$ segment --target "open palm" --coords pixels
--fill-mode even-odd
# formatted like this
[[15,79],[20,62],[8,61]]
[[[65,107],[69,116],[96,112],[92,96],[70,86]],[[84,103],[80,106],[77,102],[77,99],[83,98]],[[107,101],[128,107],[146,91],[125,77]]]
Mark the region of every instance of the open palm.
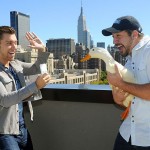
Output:
[[43,42],[39,39],[37,35],[32,32],[31,34],[31,32],[27,32],[26,35],[27,40],[29,41],[30,45],[27,45],[31,48],[38,49],[42,49],[43,51],[44,47],[45,47]]

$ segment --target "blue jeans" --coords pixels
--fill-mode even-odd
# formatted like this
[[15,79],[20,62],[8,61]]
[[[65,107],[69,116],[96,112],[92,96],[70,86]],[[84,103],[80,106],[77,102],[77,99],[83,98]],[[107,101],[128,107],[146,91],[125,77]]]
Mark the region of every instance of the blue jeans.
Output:
[[126,142],[122,137],[120,134],[121,133],[118,133],[114,146],[113,150],[150,150],[150,147],[144,147],[131,145],[131,139],[128,141],[130,142]]
[[33,148],[31,138],[29,133],[25,127],[21,127],[23,128],[20,128],[20,134],[18,135],[1,134],[0,135],[0,150],[33,150]]

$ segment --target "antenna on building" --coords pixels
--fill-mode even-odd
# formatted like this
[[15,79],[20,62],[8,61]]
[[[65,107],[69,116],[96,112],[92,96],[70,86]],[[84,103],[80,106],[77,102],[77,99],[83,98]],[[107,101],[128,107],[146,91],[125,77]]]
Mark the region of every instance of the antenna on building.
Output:
[[83,9],[82,4],[82,0],[81,1],[81,13],[83,16]]

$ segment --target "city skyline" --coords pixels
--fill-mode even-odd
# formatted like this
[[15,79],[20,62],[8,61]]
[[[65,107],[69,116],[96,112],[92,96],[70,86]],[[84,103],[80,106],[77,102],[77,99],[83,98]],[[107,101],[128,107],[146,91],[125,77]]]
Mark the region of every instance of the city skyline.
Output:
[[[41,38],[44,43],[50,38],[70,38],[75,39],[75,42],[77,42],[77,26],[78,18],[80,14],[81,6],[81,0],[77,0],[75,1],[71,0],[55,1],[43,0],[38,2],[34,0],[32,1],[26,0],[28,1],[22,1],[16,0],[14,4],[9,0],[5,0],[0,7],[0,25],[10,25],[10,11],[17,11],[25,14],[30,15],[30,31],[35,33]],[[131,1],[127,0],[120,3],[119,0],[110,1],[106,2],[98,0],[88,1],[82,0],[82,6],[84,11],[84,15],[86,18],[86,23],[93,40],[95,47],[97,42],[105,42],[107,47],[108,44],[112,45],[112,37],[105,37],[101,34],[101,30],[105,28],[110,27],[115,20],[117,18],[121,16],[127,15],[131,15],[137,18],[141,24],[143,28],[143,32],[146,34],[150,34],[149,21],[149,17],[147,17],[150,12],[149,5],[150,7],[150,0],[144,0],[144,7],[142,7],[143,3],[139,0],[138,4],[135,0]]]

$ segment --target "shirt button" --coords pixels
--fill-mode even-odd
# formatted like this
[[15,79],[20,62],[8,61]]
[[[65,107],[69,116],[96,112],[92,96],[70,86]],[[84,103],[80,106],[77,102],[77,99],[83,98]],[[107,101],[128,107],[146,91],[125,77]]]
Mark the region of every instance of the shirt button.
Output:
[[134,102],[131,103],[134,104]]
[[131,121],[134,122],[134,120]]

